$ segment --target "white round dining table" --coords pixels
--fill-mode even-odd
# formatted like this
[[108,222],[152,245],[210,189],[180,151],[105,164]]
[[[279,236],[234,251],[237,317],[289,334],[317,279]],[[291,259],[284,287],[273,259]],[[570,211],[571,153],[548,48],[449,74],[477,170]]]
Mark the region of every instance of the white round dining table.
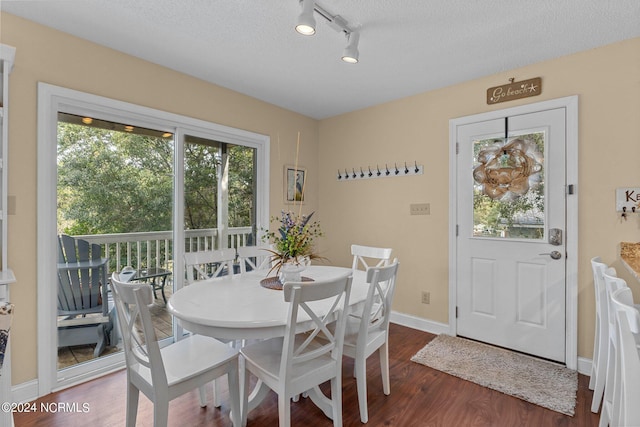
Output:
[[[286,328],[289,305],[284,299],[282,290],[269,289],[260,285],[261,280],[266,278],[266,271],[262,270],[204,280],[190,284],[175,292],[168,301],[167,308],[181,326],[190,332],[220,339],[234,340],[247,339],[262,339],[283,336]],[[315,280],[325,280],[353,274],[352,288],[349,303],[350,307],[361,305],[366,299],[368,288],[364,271],[354,271],[350,268],[330,266],[310,266],[302,272],[302,276]],[[312,322],[305,313],[300,313],[297,324],[300,331],[308,330]],[[324,314],[331,308],[331,301],[316,301],[314,309]]]

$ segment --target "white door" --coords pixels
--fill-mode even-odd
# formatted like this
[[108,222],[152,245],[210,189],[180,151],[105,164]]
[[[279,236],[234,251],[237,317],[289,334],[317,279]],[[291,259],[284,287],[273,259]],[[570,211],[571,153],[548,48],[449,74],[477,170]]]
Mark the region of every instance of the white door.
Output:
[[565,240],[566,147],[565,108],[548,110],[464,125],[457,127],[457,267],[457,334],[466,337],[561,362],[566,362],[565,347],[565,285]]

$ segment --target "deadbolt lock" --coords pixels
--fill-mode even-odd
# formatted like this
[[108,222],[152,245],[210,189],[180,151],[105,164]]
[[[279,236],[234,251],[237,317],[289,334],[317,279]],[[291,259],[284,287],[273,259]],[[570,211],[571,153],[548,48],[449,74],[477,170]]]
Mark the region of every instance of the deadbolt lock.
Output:
[[550,229],[549,230],[549,236],[548,240],[549,244],[556,246],[561,246],[563,243],[563,236],[562,229],[556,228],[552,228]]

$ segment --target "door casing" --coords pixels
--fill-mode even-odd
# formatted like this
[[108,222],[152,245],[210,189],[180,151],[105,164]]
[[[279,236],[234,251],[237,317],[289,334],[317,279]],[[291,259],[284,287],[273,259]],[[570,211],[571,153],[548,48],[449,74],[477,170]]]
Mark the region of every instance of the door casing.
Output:
[[449,297],[449,334],[457,335],[456,305],[458,276],[457,255],[458,248],[457,229],[457,132],[458,126],[510,116],[520,115],[558,108],[566,108],[566,180],[568,194],[566,200],[566,338],[565,346],[566,366],[570,369],[577,369],[578,263],[578,96],[571,96],[562,98],[452,119],[449,123],[450,144],[449,177]]

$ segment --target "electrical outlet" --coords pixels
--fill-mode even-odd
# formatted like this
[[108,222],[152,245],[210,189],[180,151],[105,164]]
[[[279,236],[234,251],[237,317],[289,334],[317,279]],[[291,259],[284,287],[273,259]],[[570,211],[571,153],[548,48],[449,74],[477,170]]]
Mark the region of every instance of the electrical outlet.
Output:
[[423,291],[422,293],[422,297],[421,302],[424,304],[430,304],[430,292],[426,291]]
[[428,203],[422,203],[418,204],[411,204],[410,207],[410,214],[413,215],[430,215],[430,204]]

